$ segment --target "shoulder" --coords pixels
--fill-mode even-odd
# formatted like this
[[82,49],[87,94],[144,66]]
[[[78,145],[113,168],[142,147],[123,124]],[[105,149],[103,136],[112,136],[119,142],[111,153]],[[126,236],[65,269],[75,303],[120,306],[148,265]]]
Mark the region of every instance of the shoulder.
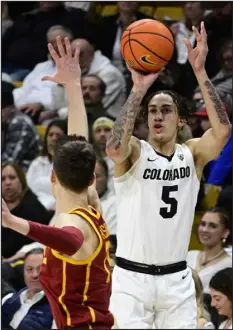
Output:
[[200,138],[193,138],[191,139],[190,139],[184,143],[190,150],[194,157],[195,153],[195,149],[197,144],[200,140]]
[[35,65],[35,66],[31,72],[31,73],[35,71],[41,70],[45,68],[51,67],[53,66],[53,62],[50,60],[48,60],[44,62],[41,62]]
[[69,226],[79,229],[83,234],[86,237],[89,231],[90,226],[88,222],[80,215],[76,213],[77,214],[74,214],[62,213],[58,215],[55,220],[55,227],[60,228],[66,227]]

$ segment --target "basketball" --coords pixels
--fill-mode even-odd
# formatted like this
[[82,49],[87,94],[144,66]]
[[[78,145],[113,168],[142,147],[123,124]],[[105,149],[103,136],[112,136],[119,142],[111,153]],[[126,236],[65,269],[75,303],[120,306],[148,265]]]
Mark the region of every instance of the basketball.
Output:
[[141,71],[146,73],[157,72],[167,64],[171,58],[174,50],[174,40],[172,34],[168,28],[162,23],[156,20],[150,19],[143,19],[135,22],[128,26],[124,32],[121,39],[121,52],[124,59],[129,66],[136,70]]

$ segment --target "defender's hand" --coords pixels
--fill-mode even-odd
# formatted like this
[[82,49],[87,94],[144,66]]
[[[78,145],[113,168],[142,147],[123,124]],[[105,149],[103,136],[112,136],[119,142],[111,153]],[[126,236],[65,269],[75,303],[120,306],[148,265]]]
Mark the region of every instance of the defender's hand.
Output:
[[205,68],[205,63],[208,52],[207,36],[204,24],[204,22],[201,22],[201,30],[199,34],[198,30],[194,27],[192,28],[196,38],[197,44],[195,48],[192,48],[190,41],[188,39],[184,39],[184,41],[188,51],[188,55],[189,61],[195,73],[199,72]]
[[60,36],[56,38],[56,39],[59,52],[59,56],[53,47],[52,44],[48,43],[48,48],[51,56],[55,62],[57,70],[56,74],[52,77],[53,76],[46,76],[42,78],[42,82],[48,80],[56,83],[65,86],[70,82],[76,82],[80,83],[81,71],[79,63],[79,57],[80,49],[77,43],[75,51],[74,56],[72,56],[71,44],[68,38],[64,38],[65,44],[65,50],[62,44]]
[[2,197],[2,226],[5,227],[10,227],[10,224],[14,221],[14,217],[9,210],[9,209],[6,203]]

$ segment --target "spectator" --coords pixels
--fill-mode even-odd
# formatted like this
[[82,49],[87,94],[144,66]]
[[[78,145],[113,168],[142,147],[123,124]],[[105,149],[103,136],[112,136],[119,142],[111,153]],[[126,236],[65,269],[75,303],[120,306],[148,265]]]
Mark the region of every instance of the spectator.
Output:
[[13,96],[12,92],[14,87],[10,84],[6,82],[2,82],[2,114],[2,162],[10,161],[14,161],[18,163],[25,172],[27,170],[31,162],[37,155],[40,149],[40,138],[38,133],[30,118],[26,115],[21,112],[16,110],[14,104]]
[[[87,75],[82,78],[82,89],[85,107],[87,112],[88,124],[89,128],[90,140],[92,140],[92,127],[94,122],[97,118],[105,115],[107,113],[103,107],[103,99],[106,90],[106,86],[102,79],[97,76],[98,75]],[[65,89],[60,86],[57,86],[56,99],[62,100],[62,104],[60,101],[60,107],[59,106],[56,108],[63,108],[58,111],[58,115],[63,119],[66,119],[68,115],[68,111],[66,98],[65,93]],[[61,94],[59,98],[58,96],[59,92]]]
[[96,181],[96,188],[101,204],[103,211],[103,217],[107,225],[110,235],[116,235],[116,228],[117,224],[116,213],[116,202],[115,195],[110,192],[107,186],[108,178],[108,168],[106,162],[102,159],[98,159],[96,163],[95,169]]
[[184,38],[188,38],[192,46],[194,46],[195,40],[195,36],[192,30],[192,26],[199,27],[200,24],[204,17],[205,9],[202,2],[193,2],[184,2],[184,6],[183,10],[184,16],[184,22],[180,21],[172,24],[170,28],[175,38],[175,43],[177,51],[177,62],[182,65],[188,63],[188,52],[184,42]]
[[108,168],[108,189],[112,192],[114,192],[114,185],[113,181],[114,169],[114,164],[112,160],[107,156],[105,151],[106,147],[106,142],[110,134],[113,125],[113,121],[110,119],[106,117],[99,117],[94,123],[92,128],[93,140],[94,147],[96,152],[99,157],[99,158],[103,158],[107,164]]
[[58,138],[59,137],[67,134],[67,123],[62,120],[53,120],[48,126],[45,134],[43,150],[42,155],[36,158],[31,164],[28,170],[27,175],[27,180],[28,186],[31,190],[37,197],[40,202],[47,210],[51,211],[55,211],[55,201],[54,197],[52,193],[51,178],[52,168],[53,148]]
[[173,33],[175,41],[176,59],[179,66],[177,73],[179,77],[176,81],[176,86],[175,84],[176,91],[187,97],[191,97],[193,91],[197,85],[197,82],[190,65],[188,61],[188,54],[187,49],[184,43],[184,38],[188,38],[192,46],[196,45],[195,44],[195,36],[192,30],[192,26],[199,27],[200,23],[204,17],[205,10],[202,2],[184,2],[184,6],[183,10],[184,14],[184,22],[180,21],[175,23],[170,26],[170,28]]
[[197,320],[198,318],[197,324],[197,328],[200,329],[213,329],[215,328],[212,322],[210,322],[210,316],[204,305],[204,300],[203,287],[200,279],[196,271],[192,269],[192,276],[194,281],[196,294],[197,308]]
[[133,1],[121,1],[117,3],[118,13],[110,16],[104,17],[99,21],[97,29],[98,33],[96,37],[97,44],[104,55],[110,59],[113,63],[116,66],[124,73],[126,69],[124,61],[121,54],[120,47],[120,43],[121,37],[125,29],[131,24],[135,21],[142,19],[149,18],[148,16],[138,11],[139,7],[139,2]]
[[82,76],[90,75],[94,74],[99,76],[103,80],[106,85],[106,90],[105,95],[103,99],[103,105],[108,115],[114,118],[118,116],[119,112],[125,101],[126,95],[126,89],[125,80],[121,72],[114,66],[112,64],[108,58],[103,55],[100,50],[94,50],[94,48],[88,40],[82,39],[77,39],[72,42],[72,48],[74,52],[76,43],[79,43],[80,47],[80,55],[79,59],[80,65],[82,72]]
[[210,282],[211,304],[217,311],[219,315],[226,317],[226,320],[219,325],[218,329],[232,329],[232,286],[233,272],[232,268],[226,268],[221,270],[213,276]]
[[43,258],[43,249],[33,249],[25,256],[24,263],[24,279],[26,284],[26,288],[24,288],[18,292],[14,293],[10,293],[2,298],[2,324],[3,328],[22,329],[34,329],[51,328],[53,319],[49,303],[42,290],[39,279],[40,268]]
[[[36,124],[52,117],[44,115],[48,112],[43,113],[44,111],[49,110],[55,110],[53,102],[53,94],[52,89],[55,83],[48,81],[41,81],[41,78],[47,75],[54,75],[56,71],[56,67],[54,62],[52,58],[48,55],[48,60],[44,62],[37,64],[31,72],[26,77],[23,83],[22,87],[14,89],[13,93],[14,97],[15,104],[18,109],[22,109],[27,114],[31,116]],[[67,28],[60,26],[53,26],[48,30],[47,35],[47,42],[52,44],[56,51],[57,48],[56,37],[59,36],[63,39],[62,40],[66,37],[72,40],[72,34]]]
[[84,23],[84,12],[80,10],[72,8],[66,9],[63,3],[58,1],[42,1],[36,3],[37,8],[29,12],[23,14],[17,17],[13,25],[8,29],[3,37],[2,44],[2,63],[3,67],[2,71],[12,75],[13,80],[21,81],[37,64],[46,61],[48,52],[47,47],[46,34],[49,28],[55,25],[63,25],[70,29],[77,37],[81,37]]
[[[29,220],[38,222],[42,224],[48,224],[51,217],[47,211],[43,206],[37,199],[35,195],[28,189],[25,176],[19,166],[13,163],[7,163],[2,166],[2,196],[7,204],[13,215]],[[21,235],[15,232],[8,228],[2,228],[2,256],[5,258],[9,258],[13,256],[21,247],[32,242],[32,240],[26,236]]]
[[206,64],[206,70],[209,77],[211,78],[215,76],[221,68],[216,54],[219,54],[219,51],[224,40],[232,40],[232,2],[228,1],[215,1],[211,3],[211,7],[212,11],[204,18],[205,27],[207,32],[208,40],[208,45],[209,51],[207,55]]
[[188,252],[187,260],[188,266],[196,270],[201,280],[203,287],[204,293],[209,293],[209,284],[210,280],[214,274],[218,271],[227,267],[232,267],[232,260],[231,258],[224,249],[224,247],[228,242],[229,237],[230,233],[230,220],[224,209],[214,208],[205,212],[201,220],[198,230],[198,234],[200,241],[203,245],[203,251],[194,250]]

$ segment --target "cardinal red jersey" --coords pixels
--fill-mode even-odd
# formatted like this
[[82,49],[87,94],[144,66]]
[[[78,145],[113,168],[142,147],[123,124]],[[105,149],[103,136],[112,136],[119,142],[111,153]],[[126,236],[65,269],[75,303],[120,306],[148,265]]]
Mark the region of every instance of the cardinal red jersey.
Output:
[[82,208],[70,210],[69,214],[77,214],[87,221],[92,227],[96,233],[99,239],[99,244],[93,255],[87,259],[78,261],[64,256],[52,249],[47,247],[45,249],[43,263],[41,267],[40,278],[41,284],[50,304],[56,324],[57,328],[77,327],[84,328],[93,328],[110,329],[114,323],[114,319],[112,315],[108,310],[111,290],[111,278],[109,258],[109,234],[105,223],[101,215],[92,208],[92,212]]

